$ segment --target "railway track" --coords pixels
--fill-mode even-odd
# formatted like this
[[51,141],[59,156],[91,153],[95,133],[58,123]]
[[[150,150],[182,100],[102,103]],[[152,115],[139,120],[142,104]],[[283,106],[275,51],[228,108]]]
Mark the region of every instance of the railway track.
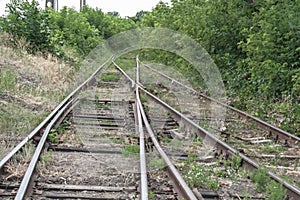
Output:
[[[180,121],[183,127],[187,127],[189,133],[191,132],[198,137],[205,139],[207,139],[213,143],[215,148],[219,151],[217,154],[222,156],[226,158],[236,156],[241,159],[240,166],[246,168],[251,171],[256,170],[260,168],[257,162],[251,159],[244,154],[228,145],[228,144],[221,140],[217,137],[202,128],[197,124],[186,116],[176,110],[166,103],[162,101],[148,91],[143,89],[144,94],[145,94],[151,99],[155,101],[169,111],[177,121]],[[250,115],[245,113],[242,117],[248,119],[252,119],[253,121],[261,126],[265,126],[262,128],[269,130],[268,134],[274,138],[275,142],[279,142],[279,138],[284,140],[283,144],[288,147],[292,147],[291,152],[295,151],[296,155],[291,155],[290,158],[298,158],[299,148],[299,138],[295,136],[285,132],[277,128]],[[273,180],[279,183],[282,183],[284,187],[287,191],[287,198],[295,199],[299,199],[299,187],[292,185],[296,183],[291,184],[284,179],[275,174],[273,169],[270,171],[266,170],[266,174]],[[241,115],[242,111],[240,111],[214,99],[207,97],[206,99],[212,101],[233,111],[237,110],[236,114]],[[184,85],[176,80],[169,77],[165,77],[173,83],[179,84],[187,89],[190,89]],[[295,177],[297,182],[298,172],[297,172]],[[297,166],[297,160],[294,167],[292,164],[292,168]],[[192,91],[193,93],[200,94],[195,91]],[[148,72],[144,72],[149,76]],[[161,75],[166,76],[162,72]],[[202,93],[201,96],[206,97]],[[298,170],[296,167],[295,170]]]
[[[152,94],[144,88],[140,79],[140,63],[138,59],[135,80],[132,79],[110,58],[82,84],[60,103],[54,111],[31,133],[4,158],[0,162],[1,176],[0,197],[4,199],[22,199],[26,198],[39,199],[226,199],[230,198],[237,199],[243,198],[264,199],[265,195],[260,195],[254,185],[248,177],[248,171],[244,171],[244,177],[237,172],[243,167],[250,170],[255,170],[259,168],[258,164],[199,126],[199,115],[196,123]],[[299,189],[271,172],[264,172],[275,181],[283,183],[288,199],[300,199]],[[206,155],[206,146],[202,145],[203,138],[208,138],[215,143],[212,154]],[[286,140],[283,144],[295,147],[298,143],[292,141],[295,137],[285,136],[279,136]],[[210,185],[207,191],[197,183],[208,181]],[[223,179],[212,173],[222,173]],[[251,194],[240,193],[243,189]],[[234,121],[236,116],[230,116]],[[187,132],[190,137],[186,139]],[[116,69],[111,67],[111,62]],[[153,112],[149,113],[150,107]]]
[[[186,96],[195,95],[198,100],[199,104],[194,105],[194,107],[199,106],[208,109],[203,112],[199,112],[195,113],[189,112],[189,118],[203,127],[209,128],[223,139],[227,143],[250,158],[254,159],[258,162],[264,163],[269,169],[283,176],[287,177],[299,187],[300,185],[300,170],[299,166],[300,152],[300,138],[297,137],[259,119],[216,100],[196,91],[190,87],[159,71],[148,65],[141,63],[141,66],[145,67],[144,73],[151,77],[150,73],[154,71],[154,75],[158,75],[162,77],[171,84],[175,84],[180,87],[194,93]],[[214,124],[207,126],[208,122],[212,121],[215,116],[211,112],[214,106],[218,108],[222,106],[227,115],[225,121],[221,121],[223,126],[219,127]],[[175,103],[172,107],[179,107]],[[174,91],[174,86],[169,88]],[[184,105],[183,110],[189,105]]]

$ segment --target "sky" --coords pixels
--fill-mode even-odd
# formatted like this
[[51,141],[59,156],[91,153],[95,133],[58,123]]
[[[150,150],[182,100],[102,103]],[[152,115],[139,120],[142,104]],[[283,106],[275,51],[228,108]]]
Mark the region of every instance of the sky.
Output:
[[[151,10],[160,0],[86,0],[87,5],[94,8],[97,7],[101,9],[105,12],[115,11],[119,12],[122,17],[130,16],[134,16],[137,12],[142,10],[147,11],[151,11]],[[64,6],[72,7],[78,10],[80,5],[80,0],[58,0],[58,4],[60,9]],[[0,13],[1,17],[4,14],[5,10],[5,5],[11,0],[0,0]],[[45,0],[37,0],[39,1],[41,5],[45,5]],[[171,0],[162,0],[164,2],[170,3]]]

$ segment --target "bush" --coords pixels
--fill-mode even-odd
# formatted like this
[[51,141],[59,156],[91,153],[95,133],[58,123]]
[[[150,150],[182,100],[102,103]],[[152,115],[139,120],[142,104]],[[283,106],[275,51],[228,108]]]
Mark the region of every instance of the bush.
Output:
[[53,11],[51,12],[50,19],[51,29],[53,30],[51,36],[51,41],[52,45],[56,46],[56,50],[57,49],[63,50],[67,46],[71,47],[78,55],[86,55],[102,41],[102,37],[99,36],[99,31],[95,27],[90,24],[84,14],[80,12],[78,12],[71,8],[64,7],[60,12]]
[[29,1],[22,2],[24,1],[13,0],[12,2],[7,4],[7,6],[9,13],[7,17],[2,20],[2,30],[10,34],[11,36],[10,40],[11,44],[17,46],[18,42],[21,38],[25,38],[28,43],[29,41],[30,47],[26,50],[32,53],[39,51],[45,51],[51,49],[49,41],[49,36],[51,32],[49,28],[49,11],[47,10],[41,11],[38,7],[38,2],[34,1],[28,2]]

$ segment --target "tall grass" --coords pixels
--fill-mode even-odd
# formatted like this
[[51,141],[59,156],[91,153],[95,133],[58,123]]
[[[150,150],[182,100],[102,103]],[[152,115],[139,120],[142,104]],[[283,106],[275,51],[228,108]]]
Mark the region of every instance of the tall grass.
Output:
[[0,34],[0,147],[0,159],[23,138],[30,133],[59,102],[69,91],[69,86],[73,79],[74,74],[73,67],[66,64],[50,55],[41,54],[33,55],[29,54],[21,48],[27,44],[20,40],[20,47],[10,47],[6,44],[9,37],[5,34]]

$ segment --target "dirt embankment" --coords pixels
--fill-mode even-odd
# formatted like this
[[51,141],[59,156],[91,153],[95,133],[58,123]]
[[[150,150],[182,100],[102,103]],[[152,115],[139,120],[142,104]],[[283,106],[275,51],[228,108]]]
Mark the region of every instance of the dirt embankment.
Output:
[[17,49],[8,47],[4,43],[3,36],[0,36],[0,121],[0,159],[25,136],[37,125],[46,114],[50,112],[67,93],[74,76],[74,71],[72,67],[51,56],[52,55],[46,56],[38,55],[34,56],[26,53],[21,47]]

